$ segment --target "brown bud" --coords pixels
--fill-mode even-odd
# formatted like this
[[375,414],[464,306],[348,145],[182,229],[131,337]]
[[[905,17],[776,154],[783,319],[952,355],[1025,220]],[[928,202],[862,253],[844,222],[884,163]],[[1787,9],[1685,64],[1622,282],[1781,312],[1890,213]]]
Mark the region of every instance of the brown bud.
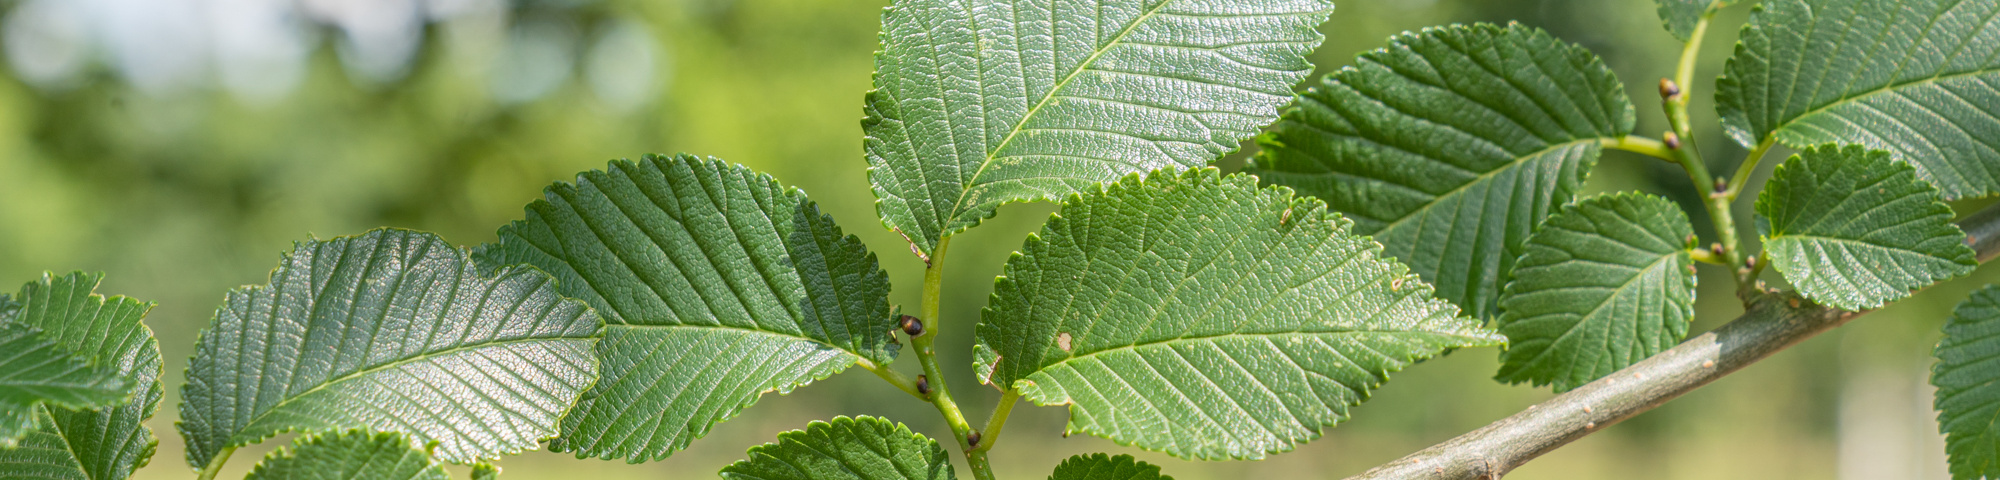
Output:
[[979,446],[981,435],[979,431],[972,431],[967,434],[967,441],[970,446],[975,448]]
[[923,336],[925,332],[924,326],[922,321],[916,317],[909,315],[902,315],[899,324],[901,328],[909,337],[914,338]]
[[1712,255],[1719,257],[1724,255],[1725,251],[1723,246],[1720,242],[1710,244],[1709,250]]
[[1681,92],[1679,85],[1670,79],[1662,78],[1659,84],[1659,93],[1663,99],[1671,99],[1679,95]]
[[1744,259],[1745,264],[1745,268],[1754,270],[1757,266],[1758,261],[1758,257],[1754,255],[1747,257]]
[[1668,149],[1672,150],[1679,150],[1682,146],[1681,139],[1673,132],[1666,132],[1663,136],[1663,142]]
[[1723,192],[1728,190],[1728,179],[1721,177],[1716,177],[1714,183],[1714,192]]
[[928,396],[931,392],[930,386],[928,384],[927,377],[921,374],[916,377],[916,388],[919,393],[923,395]]

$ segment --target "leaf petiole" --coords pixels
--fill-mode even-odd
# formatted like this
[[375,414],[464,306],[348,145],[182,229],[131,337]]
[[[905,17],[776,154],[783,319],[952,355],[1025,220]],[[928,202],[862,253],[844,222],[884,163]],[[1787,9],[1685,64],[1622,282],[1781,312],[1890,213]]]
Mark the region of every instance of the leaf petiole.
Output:
[[981,431],[982,436],[980,445],[973,447],[975,451],[983,452],[991,449],[995,445],[1004,426],[1007,421],[1013,407],[1018,402],[1020,395],[1012,391],[1004,391],[995,408],[995,410],[986,425]]
[[857,362],[857,365],[870,371],[887,382],[901,390],[921,400],[930,401],[920,390],[913,379],[887,365],[877,365],[865,359]]
[[1748,181],[1770,149],[1775,146],[1775,137],[1767,137],[1748,153],[1731,179],[1726,190],[1722,193],[1728,200],[1732,201],[1737,198]]
[[920,308],[921,317],[924,324],[924,334],[911,339],[912,346],[924,371],[931,392],[928,400],[933,403],[951,427],[961,449],[965,454],[977,480],[993,480],[994,476],[982,450],[975,450],[968,438],[974,434],[962,411],[955,403],[936,359],[935,340],[939,335],[941,323],[938,316],[944,261],[951,237],[947,236],[939,240],[930,257],[926,270]]
[[1636,153],[1653,157],[1672,163],[1679,163],[1679,158],[1662,141],[1642,136],[1629,135],[1624,137],[1614,138],[1605,138],[1600,140],[1600,145],[1605,148]]
[[216,453],[209,463],[200,471],[197,480],[214,480],[237,447],[225,447]]

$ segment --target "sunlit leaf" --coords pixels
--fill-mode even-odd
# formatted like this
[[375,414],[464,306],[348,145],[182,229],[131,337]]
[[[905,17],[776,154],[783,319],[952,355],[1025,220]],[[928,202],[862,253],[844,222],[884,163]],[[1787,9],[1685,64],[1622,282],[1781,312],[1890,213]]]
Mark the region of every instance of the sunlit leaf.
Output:
[[450,476],[443,466],[429,457],[424,451],[413,449],[411,439],[397,433],[372,433],[356,430],[301,437],[288,448],[272,452],[250,472],[248,480],[450,480]]
[[1950,471],[1954,479],[1969,480],[2000,478],[2000,369],[1992,368],[1994,360],[2000,357],[2000,287],[1990,285],[1975,292],[1957,307],[1943,327],[1944,337],[1934,351],[1939,362],[1933,368],[1930,380],[1937,390],[1934,402],[1941,433],[1945,434]]
[[49,275],[22,288],[20,321],[40,328],[66,351],[77,352],[91,363],[113,369],[118,377],[128,380],[131,400],[115,406],[93,409],[78,409],[44,406],[39,413],[38,429],[28,434],[16,449],[0,449],[0,477],[15,479],[50,479],[105,480],[126,478],[133,470],[148,463],[158,441],[144,423],[152,417],[163,392],[159,379],[163,362],[151,330],[140,323],[153,304],[120,296],[107,298],[93,292],[104,275],[78,272],[60,277]]
[[728,480],[949,480],[955,477],[948,453],[934,440],[913,432],[906,426],[876,417],[837,417],[828,422],[813,421],[804,429],[779,434],[777,442],[750,448],[748,458],[723,468],[720,475]]
[[1918,178],[1910,164],[1893,159],[1889,153],[1858,146],[1811,148],[1780,165],[1757,199],[1758,226],[1764,237],[1764,254],[1775,268],[1807,298],[1823,305],[1849,310],[1871,309],[1909,295],[1912,291],[1941,280],[1969,273],[1977,266],[1974,251],[1965,244],[1966,235],[1951,222],[1953,211],[1938,200],[1937,189]]
[[1102,452],[1097,454],[1072,456],[1058,465],[1048,480],[1172,480],[1171,476],[1160,475],[1160,467],[1138,461],[1128,455],[1110,456]]
[[1082,432],[1185,458],[1252,459],[1290,449],[1338,422],[1394,371],[1450,348],[1501,344],[1502,339],[1442,300],[1402,265],[1380,257],[1380,245],[1351,233],[1350,222],[1328,213],[1318,200],[1295,197],[1285,188],[1259,188],[1252,176],[1221,177],[1213,168],[1157,173],[1142,180],[1137,174],[1084,196],[1073,196],[1009,262],[977,329],[976,367],[982,380],[1019,393],[1038,405],[1070,405],[1069,432]]

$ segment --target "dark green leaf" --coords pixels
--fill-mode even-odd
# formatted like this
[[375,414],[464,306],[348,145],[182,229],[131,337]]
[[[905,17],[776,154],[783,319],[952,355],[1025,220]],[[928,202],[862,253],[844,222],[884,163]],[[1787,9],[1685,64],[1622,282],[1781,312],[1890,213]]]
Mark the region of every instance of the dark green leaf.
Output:
[[1919,179],[1911,165],[1893,158],[1889,153],[1858,146],[1811,148],[1780,165],[1757,199],[1758,226],[1764,237],[1764,254],[1775,268],[1807,298],[1823,305],[1849,310],[1871,309],[1904,297],[1914,290],[1941,280],[1969,273],[1977,266],[1974,251],[1965,244],[1965,234],[1951,222],[1953,211],[1938,200],[1937,189]]
[[1072,456],[1061,463],[1049,478],[1051,480],[1172,480],[1172,476],[1161,476],[1159,467],[1138,461],[1128,455],[1110,456],[1102,452],[1097,454]]
[[527,208],[527,218],[500,230],[500,244],[482,249],[481,262],[490,265],[528,263],[554,274],[564,295],[589,301],[610,323],[598,351],[604,375],[566,419],[552,450],[637,462],[666,457],[757,400],[766,391],[786,392],[855,364],[886,365],[896,356],[887,276],[857,237],[847,236],[801,192],[742,167],[683,155],[611,163],[607,170],[584,172],[574,185],[559,182]]
[[397,433],[371,433],[356,429],[334,433],[299,438],[290,448],[272,452],[251,471],[246,480],[449,480],[450,476],[443,466],[432,459],[423,451],[412,448],[412,440]]
[[418,442],[435,443],[439,459],[467,463],[533,448],[556,433],[557,422],[597,376],[597,364],[590,352],[602,322],[581,302],[561,298],[549,276],[530,268],[508,268],[483,276],[463,251],[428,233],[383,228],[358,236],[301,242],[271,275],[269,284],[233,290],[202,336],[187,371],[178,426],[186,442],[189,464],[203,467],[225,449],[250,444],[286,431],[325,432],[361,428],[406,434]]
[[876,56],[875,87],[866,100],[865,145],[878,209],[885,226],[902,234],[927,256],[940,239],[978,224],[1003,203],[1055,199],[1128,174],[1161,168],[1202,166],[1238,148],[1239,142],[1273,120],[1312,67],[1305,57],[1323,38],[1315,29],[1334,7],[1329,0],[1263,0],[1251,2],[1070,0],[1057,2],[1006,0],[898,0],[883,14],[883,48]]
[[1039,405],[1071,405],[1069,432],[1083,432],[1185,458],[1256,458],[1290,449],[1339,421],[1391,372],[1449,348],[1494,345],[1504,341],[1442,300],[1399,263],[1379,257],[1380,245],[1350,232],[1350,222],[1328,213],[1318,200],[1295,197],[1285,188],[1258,188],[1255,178],[1241,175],[1224,178],[1213,168],[1130,177],[1085,196],[1073,196],[1008,263],[977,329],[976,364],[981,380],[1018,393]]
[[1656,0],[1658,13],[1668,31],[1676,38],[1684,42],[1689,41],[1694,29],[1709,9],[1720,9],[1734,4],[1741,0]]
[[1393,38],[1388,48],[1360,55],[1356,66],[1342,69],[1302,96],[1270,133],[1259,140],[1265,149],[1248,170],[1272,184],[1284,185],[1325,200],[1331,208],[1355,220],[1355,234],[1370,235],[1385,246],[1385,255],[1400,260],[1438,288],[1438,296],[1458,304],[1475,317],[1492,315],[1502,287],[1533,228],[1558,206],[1571,200],[1598,159],[1600,143],[1621,138],[1633,130],[1634,112],[1620,82],[1598,57],[1583,49],[1526,26],[1474,25],[1431,28]]
[[1916,166],[1919,176],[1934,183],[1948,200],[2000,194],[2000,108],[2000,45],[2000,0],[1768,0],[1755,12],[1741,34],[1742,41],[1718,83],[1717,103],[1729,133],[1746,147],[1772,138],[1796,149],[1828,143],[1859,144],[1888,151]]
[[1545,222],[1532,237],[1501,302],[1500,331],[1510,340],[1497,379],[1511,383],[1553,384],[1556,392],[1568,391],[1674,346],[1686,335],[1693,313],[1696,279],[1688,250],[1693,233],[1687,217],[1675,203],[1660,197],[1633,193],[1594,197],[1564,208]]
[[10,448],[31,432],[39,428],[42,406],[47,405],[77,409],[100,408],[122,403],[129,398],[132,382],[118,375],[117,370],[111,366],[94,364],[91,357],[66,347],[60,332],[44,332],[31,317],[35,315],[21,308],[6,318],[0,318],[0,353],[0,388],[0,448]]
[[779,434],[777,442],[751,448],[748,452],[749,458],[725,467],[720,473],[723,478],[736,480],[947,480],[955,478],[949,455],[936,441],[911,431],[908,427],[879,418],[864,416],[855,418],[837,417],[829,422],[812,421],[804,431],[795,430]]
[[129,380],[131,400],[116,406],[96,409],[76,409],[45,406],[40,415],[39,427],[22,441],[20,448],[0,451],[0,477],[15,479],[50,479],[107,480],[124,479],[149,460],[158,441],[144,423],[152,417],[163,391],[159,379],[163,362],[153,333],[141,323],[153,304],[120,296],[108,298],[93,293],[103,275],[78,272],[61,277],[47,276],[22,288],[20,321],[40,328],[64,350],[78,352],[91,363],[114,369],[119,377]]
[[2000,287],[1990,285],[1975,292],[1957,308],[1943,327],[1944,336],[1934,352],[1939,362],[1933,368],[1931,382],[1937,389],[1935,403],[1941,433],[1946,434],[1950,473],[1956,479],[2000,478],[2000,368],[1995,368],[1995,360],[2000,358]]

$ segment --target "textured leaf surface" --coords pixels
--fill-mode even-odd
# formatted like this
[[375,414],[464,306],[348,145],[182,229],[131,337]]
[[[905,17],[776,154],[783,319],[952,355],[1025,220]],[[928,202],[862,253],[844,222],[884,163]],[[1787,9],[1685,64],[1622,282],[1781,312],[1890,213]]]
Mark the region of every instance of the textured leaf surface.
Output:
[[1214,2],[1195,0],[1069,0],[1046,2],[1007,0],[898,0],[883,14],[883,47],[876,57],[875,89],[867,96],[864,126],[870,173],[884,225],[902,234],[928,256],[940,238],[977,225],[1003,203],[1059,198],[1130,173],[1208,165],[1272,120],[1313,66],[1303,57],[1323,40],[1316,29],[1334,6],[1329,0],[1268,0],[1249,2]]
[[356,430],[301,438],[288,448],[270,454],[252,470],[246,480],[450,480],[450,475],[442,465],[432,460],[424,451],[413,449],[409,438],[395,433],[372,433]]
[[1668,31],[1676,38],[1684,42],[1688,41],[1704,13],[1710,8],[1723,8],[1734,4],[1741,0],[1656,0],[1658,13]]
[[894,357],[888,277],[858,238],[846,235],[801,192],[743,167],[682,155],[611,163],[607,170],[580,173],[575,184],[558,183],[547,190],[545,199],[527,206],[527,218],[501,229],[499,245],[481,249],[481,262],[490,265],[528,263],[556,275],[563,295],[586,300],[610,323],[598,350],[605,374],[565,420],[554,450],[636,462],[668,456],[756,401],[763,391],[783,392],[838,372],[859,361],[886,366]]
[[223,449],[245,445],[288,431],[325,432],[360,428],[407,434],[414,442],[437,443],[435,454],[443,460],[468,463],[530,448],[556,433],[557,421],[598,374],[591,350],[602,322],[581,302],[561,298],[548,275],[529,268],[508,268],[483,276],[464,252],[432,234],[383,228],[358,236],[300,242],[271,275],[269,284],[232,291],[202,336],[187,371],[178,426],[186,442],[188,462],[200,468]]
[[735,480],[945,480],[956,478],[948,454],[936,441],[913,432],[906,426],[879,418],[863,416],[854,418],[837,417],[829,422],[812,421],[804,431],[796,430],[779,434],[777,442],[750,448],[747,459],[725,467],[721,472],[722,477]]
[[163,389],[159,380],[162,364],[158,345],[150,330],[140,323],[153,304],[120,296],[108,298],[93,293],[103,275],[78,272],[61,277],[47,276],[22,288],[22,322],[39,327],[65,350],[77,352],[94,364],[114,369],[119,377],[129,380],[131,400],[116,406],[86,410],[44,406],[39,413],[39,428],[23,439],[19,448],[0,450],[0,478],[104,480],[123,479],[148,462],[157,443],[152,431],[143,424],[154,414]]
[[1753,145],[1770,137],[1795,148],[1831,143],[1860,144],[1889,151],[1916,166],[1919,176],[1936,184],[1947,199],[1978,197],[2000,193],[2000,110],[1993,107],[2000,102],[2000,0],[1771,0],[1763,2],[1741,34],[1742,41],[1718,83],[1717,102],[1729,133],[1744,145]]
[[1431,295],[1431,289],[1398,263],[1380,258],[1378,244],[1350,232],[1349,222],[1328,214],[1319,200],[1294,197],[1284,188],[1257,188],[1256,178],[1240,175],[1222,179],[1214,168],[1159,173],[1143,181],[1136,174],[1088,196],[1072,197],[1006,266],[977,330],[976,360],[981,380],[1017,392],[1038,405],[1071,405],[1068,432],[1083,432],[1185,458],[1259,458],[1316,437],[1322,428],[1338,422],[1391,372],[1448,348],[1499,344],[1502,339]]
[[1109,456],[1103,453],[1073,456],[1060,463],[1049,480],[1172,480],[1171,476],[1160,475],[1160,467],[1138,461],[1128,455]]
[[1849,310],[1866,310],[1908,296],[1912,291],[1941,280],[1969,273],[1977,266],[1974,251],[1964,243],[1966,235],[1951,222],[1953,211],[1938,200],[1937,189],[1918,178],[1910,165],[1892,158],[1889,153],[1856,146],[1841,147],[1827,146],[1807,150],[1780,165],[1757,199],[1758,225],[1764,236],[1764,254],[1775,268],[1807,298],[1823,305]]
[[116,370],[107,366],[93,365],[88,358],[63,347],[59,339],[20,319],[16,318],[0,319],[0,447],[11,447],[38,426],[37,416],[43,404],[74,408],[94,408],[114,405],[127,400],[130,382],[118,376]]
[[2000,364],[1995,363],[2000,360],[2000,287],[1990,285],[1975,292],[1964,302],[1959,305],[1943,327],[1944,335],[1935,352],[1938,362],[1933,369],[1930,382],[1938,388],[1934,402],[1941,433],[1946,434],[1950,473],[1956,479],[2000,478]]
[[1510,270],[1536,224],[1574,196],[1598,158],[1601,141],[1622,137],[1633,130],[1634,112],[1620,82],[1595,54],[1527,26],[1474,25],[1431,28],[1393,38],[1388,48],[1360,55],[1356,65],[1332,74],[1302,96],[1261,143],[1265,149],[1248,170],[1270,183],[1288,186],[1320,198],[1355,222],[1355,234],[1371,235],[1385,246],[1385,256],[1397,258],[1437,287],[1438,296],[1456,303],[1475,316],[1490,316]]
[[1685,212],[1665,198],[1634,193],[1594,197],[1567,207],[1548,219],[1531,239],[1503,299],[1498,329],[1510,340],[1497,379],[1511,383],[1553,384],[1556,392],[1568,391],[1676,345],[1687,333],[1693,314],[1696,279],[1688,250],[1693,232]]

